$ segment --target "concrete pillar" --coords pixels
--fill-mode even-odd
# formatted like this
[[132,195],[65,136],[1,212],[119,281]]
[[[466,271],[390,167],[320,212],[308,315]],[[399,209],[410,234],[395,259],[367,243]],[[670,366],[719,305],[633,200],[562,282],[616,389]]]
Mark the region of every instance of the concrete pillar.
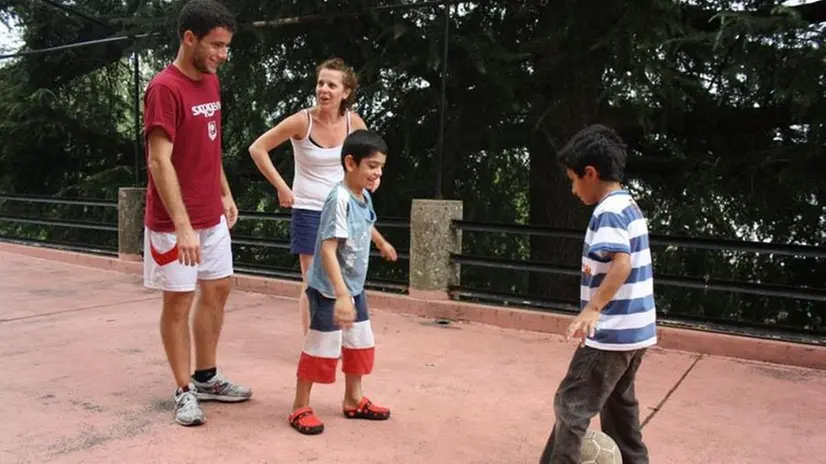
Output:
[[118,196],[118,253],[120,259],[130,261],[141,261],[143,250],[144,214],[145,202],[145,188],[129,187],[119,189]]
[[452,220],[461,220],[463,216],[463,202],[454,200],[437,200],[413,199],[411,211],[411,229],[409,263],[409,292],[412,297],[426,299],[448,299],[448,289],[450,285],[457,285],[460,280],[460,265],[450,263],[450,253],[461,253],[462,245],[461,231],[452,226]]

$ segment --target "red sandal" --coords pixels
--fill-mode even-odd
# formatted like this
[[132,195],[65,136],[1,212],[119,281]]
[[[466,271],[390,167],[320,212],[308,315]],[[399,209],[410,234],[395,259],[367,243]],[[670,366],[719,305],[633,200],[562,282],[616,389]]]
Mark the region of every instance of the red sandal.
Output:
[[390,410],[387,408],[381,407],[374,404],[364,396],[359,403],[356,409],[344,409],[343,413],[347,418],[352,419],[386,420],[390,417]]
[[306,435],[314,435],[322,433],[324,429],[324,425],[315,414],[312,408],[308,407],[296,409],[288,418],[290,425],[299,432]]

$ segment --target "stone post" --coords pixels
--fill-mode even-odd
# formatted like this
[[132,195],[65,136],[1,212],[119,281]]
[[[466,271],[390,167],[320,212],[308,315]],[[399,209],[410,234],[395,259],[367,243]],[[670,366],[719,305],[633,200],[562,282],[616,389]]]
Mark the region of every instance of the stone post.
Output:
[[120,260],[135,261],[141,261],[143,250],[144,214],[145,202],[145,188],[128,187],[119,189],[118,196],[118,252]]
[[451,221],[463,219],[463,202],[455,200],[440,200],[414,199],[411,208],[411,228],[409,262],[409,292],[412,297],[423,299],[448,299],[448,289],[450,285],[457,285],[460,280],[460,265],[450,263],[450,253],[461,253],[462,246],[461,231],[454,228]]

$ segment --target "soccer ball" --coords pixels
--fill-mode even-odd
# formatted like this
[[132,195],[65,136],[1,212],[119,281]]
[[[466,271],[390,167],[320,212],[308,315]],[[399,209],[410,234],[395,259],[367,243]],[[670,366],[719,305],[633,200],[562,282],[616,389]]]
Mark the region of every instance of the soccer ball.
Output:
[[589,429],[585,433],[582,443],[580,460],[581,464],[622,464],[622,459],[620,451],[616,443],[606,434],[601,431]]

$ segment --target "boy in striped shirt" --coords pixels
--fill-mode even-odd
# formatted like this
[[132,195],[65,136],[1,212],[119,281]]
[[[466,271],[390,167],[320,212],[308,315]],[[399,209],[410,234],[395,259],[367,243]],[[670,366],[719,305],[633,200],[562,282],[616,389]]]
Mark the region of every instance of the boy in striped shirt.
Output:
[[652,263],[645,217],[630,194],[620,186],[626,162],[626,146],[615,131],[602,125],[592,125],[575,134],[558,155],[572,186],[572,192],[586,205],[595,205],[585,236],[582,261],[581,298],[581,311],[568,330],[568,338],[575,337],[581,342],[573,355],[567,374],[560,384],[554,399],[555,424],[539,463],[578,464],[582,439],[591,419],[599,413],[602,430],[616,442],[621,452],[624,464],[645,464],[649,463],[648,452],[642,440],[638,404],[635,394],[635,378],[646,349],[657,342]]

